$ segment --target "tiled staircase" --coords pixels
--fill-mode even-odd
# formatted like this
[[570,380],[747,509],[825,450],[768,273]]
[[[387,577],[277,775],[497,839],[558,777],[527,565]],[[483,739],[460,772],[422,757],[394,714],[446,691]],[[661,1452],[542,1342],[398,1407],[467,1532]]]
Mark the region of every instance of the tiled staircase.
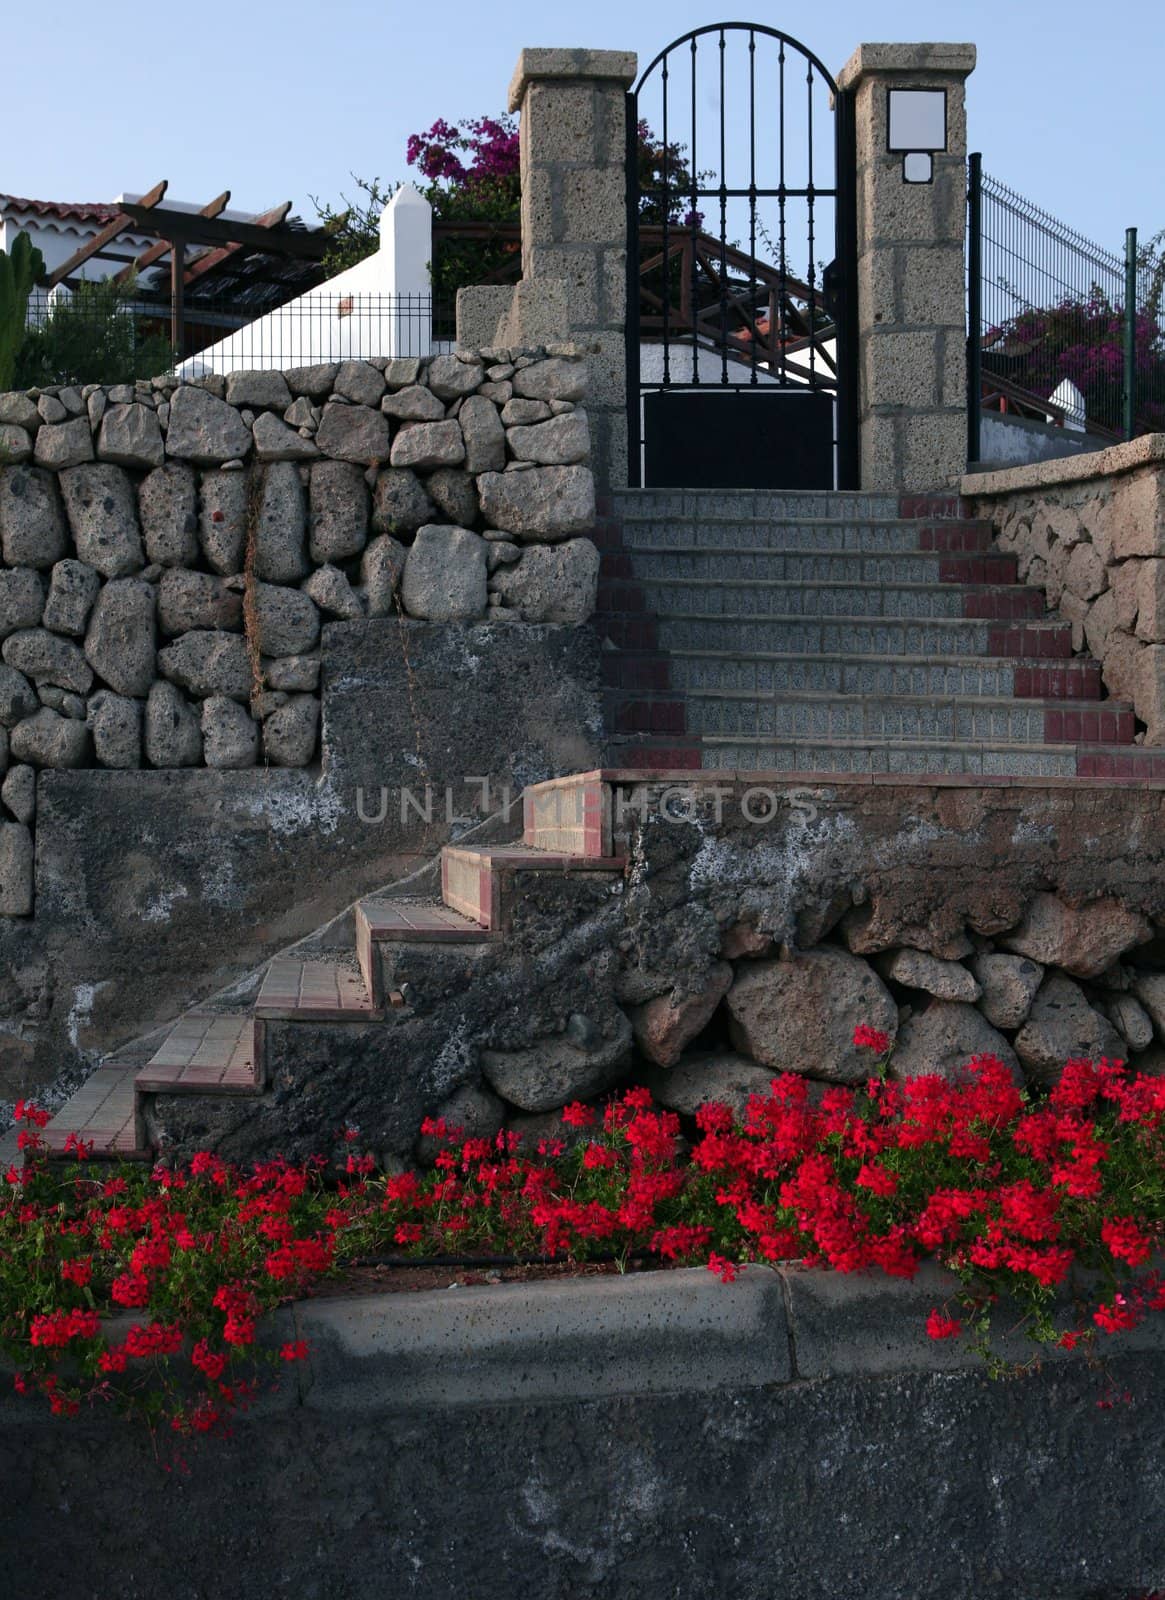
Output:
[[502,937],[528,874],[621,873],[625,860],[612,852],[608,785],[595,773],[538,784],[525,793],[523,842],[507,847],[446,846],[441,855],[442,901],[398,900],[381,893],[356,905],[354,950],[322,958],[279,957],[268,966],[253,1005],[247,1009],[197,1010],[182,1017],[161,1037],[129,1046],[101,1065],[57,1112],[43,1135],[51,1152],[64,1155],[74,1139],[83,1141],[96,1159],[153,1159],[146,1131],[146,1110],[151,1096],[257,1096],[269,1089],[266,1044],[273,1030],[308,1025],[392,1022],[394,1012],[406,1009],[405,996],[391,988],[391,947],[412,943],[481,945]]
[[1165,779],[1165,753],[1140,750],[1131,706],[1104,698],[1098,663],[1073,653],[1071,626],[1046,612],[1042,592],[1019,583],[1014,557],[994,550],[990,523],[969,519],[953,497],[647,491],[620,492],[599,531],[604,555],[597,625],[605,641],[611,761],[624,766],[820,772]]
[[[905,775],[915,774],[1165,781],[1165,753],[1135,745],[1132,708],[1104,698],[1098,665],[1073,653],[1070,625],[1045,613],[1042,594],[1019,584],[1013,557],[993,551],[990,525],[967,518],[952,498],[639,491],[620,494],[598,531],[604,562],[597,625],[604,641],[612,765],[628,768]],[[408,1000],[391,986],[393,946],[437,942],[479,947],[503,935],[527,873],[619,872],[612,837],[606,772],[559,779],[527,792],[523,841],[518,846],[445,847],[439,904],[378,894],[358,904],[354,951],[322,958],[281,957],[269,965],[252,1006],[199,1010],[109,1058],[59,1111],[45,1132],[50,1148],[62,1153],[70,1134],[92,1145],[96,1157],[149,1159],[145,1113],[152,1096],[262,1095],[268,1089],[267,1042],[273,1029],[390,1022]],[[561,812],[544,802],[557,794],[569,801]]]

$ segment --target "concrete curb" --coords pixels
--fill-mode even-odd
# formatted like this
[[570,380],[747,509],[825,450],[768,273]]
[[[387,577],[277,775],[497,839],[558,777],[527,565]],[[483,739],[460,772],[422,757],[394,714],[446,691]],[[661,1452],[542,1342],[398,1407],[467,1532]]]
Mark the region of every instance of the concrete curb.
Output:
[[[931,1341],[924,1327],[929,1310],[951,1302],[960,1285],[954,1276],[928,1262],[913,1280],[783,1267],[750,1266],[729,1286],[701,1267],[632,1275],[303,1302],[294,1307],[297,1334],[313,1346],[303,1403],[311,1408],[450,1406],[780,1385],[798,1381],[983,1370],[982,1359],[961,1340]],[[1015,1319],[1001,1306],[992,1345],[1008,1360],[1068,1359],[1063,1351],[1039,1351],[1022,1332],[1008,1332]],[[1165,1351],[1165,1329],[1157,1317],[1112,1343],[1112,1353]]]
[[[261,1339],[269,1347],[297,1337],[309,1341],[310,1358],[295,1367],[293,1379],[262,1395],[262,1415],[298,1411],[362,1414],[517,1403],[560,1403],[612,1397],[778,1388],[808,1382],[894,1378],[942,1373],[985,1373],[983,1360],[960,1339],[928,1339],[924,1323],[930,1310],[952,1303],[959,1281],[931,1262],[911,1280],[783,1266],[749,1266],[727,1285],[703,1268],[301,1301],[265,1318]],[[1021,1363],[1037,1355],[1060,1364],[1081,1358],[1055,1349],[1041,1350],[1014,1328],[1017,1314],[1005,1304],[996,1309],[992,1347],[1007,1360]],[[1104,1355],[1165,1353],[1165,1319],[1157,1317],[1099,1348]],[[0,1389],[0,1412],[25,1411],[32,1405]]]
[[303,1404],[323,1410],[474,1405],[498,1402],[559,1400],[666,1392],[690,1392],[785,1383],[793,1376],[781,1276],[767,1268],[746,1272],[732,1285],[723,1285],[703,1268],[598,1279],[590,1278],[301,1303],[295,1308],[298,1336],[311,1342],[310,1376]]

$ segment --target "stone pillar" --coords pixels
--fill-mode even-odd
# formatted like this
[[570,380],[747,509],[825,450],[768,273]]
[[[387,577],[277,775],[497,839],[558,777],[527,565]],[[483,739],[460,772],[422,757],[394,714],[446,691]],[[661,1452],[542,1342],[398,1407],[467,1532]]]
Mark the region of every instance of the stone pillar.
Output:
[[[522,51],[509,89],[509,109],[520,113],[523,278],[495,325],[494,343],[535,345],[570,340],[586,349],[590,374],[587,408],[591,419],[593,462],[599,491],[626,483],[627,440],[625,362],[626,260],[625,96],[636,75],[637,57],[630,51],[534,48]],[[502,304],[495,290],[463,290],[458,303],[458,342],[479,338]]]
[[[975,46],[968,44],[863,44],[839,74],[839,88],[853,91],[855,99],[861,487],[865,490],[923,492],[953,484],[966,466],[965,172],[966,132],[964,85],[976,62]],[[891,148],[890,94],[900,90],[945,91],[945,129],[940,100],[895,101],[895,148]]]

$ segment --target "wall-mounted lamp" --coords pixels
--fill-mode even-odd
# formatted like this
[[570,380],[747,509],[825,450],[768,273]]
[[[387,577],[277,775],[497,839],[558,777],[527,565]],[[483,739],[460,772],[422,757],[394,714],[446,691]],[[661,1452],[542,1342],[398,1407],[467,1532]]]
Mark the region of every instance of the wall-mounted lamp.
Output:
[[933,155],[947,150],[947,95],[945,89],[907,89],[889,88],[888,93],[888,151],[903,154],[903,180],[908,183],[930,183],[933,179]]

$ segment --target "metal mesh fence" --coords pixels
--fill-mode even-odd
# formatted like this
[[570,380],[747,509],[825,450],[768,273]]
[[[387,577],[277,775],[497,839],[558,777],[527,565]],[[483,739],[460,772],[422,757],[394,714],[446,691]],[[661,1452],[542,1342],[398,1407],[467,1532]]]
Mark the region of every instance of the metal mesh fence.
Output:
[[1161,319],[1165,259],[1152,249],[1138,250],[1131,230],[1124,257],[1089,240],[979,168],[976,156],[971,167],[970,311],[972,395],[986,409],[1015,413],[1115,440],[1165,428],[1165,331]]
[[18,386],[97,382],[118,383],[174,371],[184,376],[258,369],[286,369],[331,361],[428,355],[452,320],[429,294],[410,295],[310,293],[271,311],[232,301],[186,299],[177,318],[168,300],[119,295],[110,284],[95,283],[68,295],[35,293],[29,302],[26,339],[17,363]]

